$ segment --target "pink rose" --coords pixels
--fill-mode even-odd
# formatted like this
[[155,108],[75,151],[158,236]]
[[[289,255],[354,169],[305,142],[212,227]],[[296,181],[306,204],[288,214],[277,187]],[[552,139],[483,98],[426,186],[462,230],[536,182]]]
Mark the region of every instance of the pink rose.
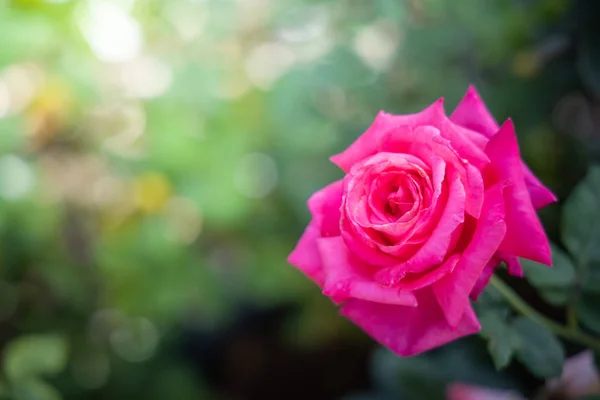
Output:
[[548,242],[535,210],[556,201],[556,197],[537,179],[521,160],[513,123],[509,120],[499,128],[474,88],[470,87],[465,96],[449,119],[444,112],[442,99],[417,114],[398,116],[380,112],[371,127],[342,153],[331,158],[345,173],[345,177],[315,193],[308,202],[312,220],[288,260],[318,284],[335,303],[342,304],[341,312],[375,339],[399,355],[410,356],[478,331],[480,326],[468,300],[481,292],[499,261],[506,261],[511,274],[523,275],[517,256],[551,265],[551,256]]

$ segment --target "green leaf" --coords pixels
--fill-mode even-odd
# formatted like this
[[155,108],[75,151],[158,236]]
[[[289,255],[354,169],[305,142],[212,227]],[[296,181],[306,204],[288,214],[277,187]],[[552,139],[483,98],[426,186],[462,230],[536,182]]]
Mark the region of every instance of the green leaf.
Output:
[[553,245],[552,248],[552,256],[553,268],[549,266],[525,259],[521,259],[521,264],[524,270],[525,276],[531,284],[535,286],[539,293],[545,300],[554,305],[562,305],[568,302],[571,290],[576,278],[574,266],[568,255],[564,253],[561,249]]
[[6,349],[4,357],[4,367],[6,375],[10,380],[14,381],[26,378],[34,377],[41,374],[56,374],[62,371],[65,366],[67,360],[68,346],[66,339],[62,336],[49,334],[38,334],[34,335],[22,336],[10,342]]
[[517,358],[535,375],[541,378],[548,378],[560,376],[562,372],[565,357],[564,350],[560,342],[553,333],[543,326],[525,317],[519,317],[512,324],[513,328],[520,337],[520,345],[516,353]]
[[585,265],[591,260],[600,260],[600,246],[596,246],[600,241],[600,207],[597,206],[600,204],[600,167],[593,166],[586,177],[574,190],[568,199],[564,207],[562,218],[562,240],[572,256],[577,259],[580,265]]
[[508,324],[505,318],[500,314],[496,312],[488,312],[479,318],[482,328],[481,335],[488,340],[488,350],[493,360],[495,366],[497,370],[503,369],[509,364],[515,352],[520,347],[520,338]]
[[577,306],[577,313],[579,318],[584,325],[597,333],[600,333],[600,310],[598,307],[598,301],[600,301],[600,295],[596,294],[590,294],[584,293],[579,296]]
[[372,360],[372,378],[374,387],[387,398],[411,400],[426,399],[444,399],[448,383],[459,382],[472,384],[477,386],[519,391],[523,389],[520,382],[508,374],[499,374],[492,364],[489,356],[480,339],[475,337],[459,340],[435,350],[408,358],[399,357],[388,350],[383,348],[377,350]]
[[529,260],[525,259],[520,259],[525,273],[526,278],[536,287],[566,287],[572,285],[575,280],[575,269],[568,255],[559,248],[553,245],[551,246],[552,254],[552,259],[553,265],[552,267]]
[[476,302],[473,303],[475,310],[478,315],[483,315],[489,312],[493,312],[502,315],[506,317],[510,313],[510,309],[508,307],[501,294],[497,290],[497,289],[490,285],[487,285],[483,292],[480,295]]
[[56,389],[40,379],[27,379],[29,380],[22,381],[15,385],[13,391],[14,400],[60,400],[63,398]]
[[587,267],[585,277],[581,282],[581,290],[586,293],[591,294],[600,294],[600,261],[591,261]]
[[538,292],[542,298],[550,304],[556,306],[560,306],[565,305],[570,301],[572,288],[552,287],[547,287],[549,288],[538,289]]

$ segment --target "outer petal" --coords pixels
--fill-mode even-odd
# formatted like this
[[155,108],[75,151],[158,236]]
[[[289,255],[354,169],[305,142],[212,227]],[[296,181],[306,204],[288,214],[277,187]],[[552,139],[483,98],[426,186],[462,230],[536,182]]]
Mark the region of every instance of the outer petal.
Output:
[[308,201],[308,207],[313,217],[313,219],[321,231],[321,236],[327,237],[340,235],[340,223],[341,215],[340,210],[343,194],[343,181],[339,180],[314,193]]
[[460,321],[455,328],[449,326],[431,290],[427,288],[416,292],[418,307],[410,307],[387,305],[360,300],[349,300],[341,310],[342,314],[351,320],[377,341],[400,356],[412,356],[445,344],[464,336],[476,333],[480,330],[480,326],[473,311],[469,306],[465,311]]
[[470,295],[471,299],[476,301],[487,285],[496,268],[503,262],[506,264],[509,274],[518,277],[523,277],[523,270],[519,261],[518,258],[501,252],[497,252],[485,267]]
[[498,261],[493,257],[486,265],[483,270],[476,282],[476,283],[471,292],[470,295],[471,300],[476,301],[484,290],[488,284],[495,270],[498,266]]
[[308,226],[299,241],[296,247],[288,257],[288,262],[296,267],[321,287],[323,286],[324,280],[324,276],[322,268],[322,263],[319,251],[317,245],[317,240],[320,236],[320,229],[314,219]]
[[[474,86],[470,85],[465,95],[449,119],[455,123],[473,131],[478,132],[487,138],[490,138],[496,134],[499,128],[498,124],[489,111]],[[553,203],[557,200],[556,196],[538,180],[525,163],[521,163],[528,191],[535,209],[539,209]],[[477,142],[483,144],[478,138]]]
[[501,252],[497,252],[495,256],[498,260],[502,261],[506,264],[508,271],[510,275],[515,276],[522,278],[524,275],[524,273],[519,260],[517,257],[506,254]]
[[473,85],[470,85],[466,93],[452,114],[450,120],[459,125],[476,132],[482,133],[485,137],[490,138],[498,131],[498,124],[490,113]]
[[341,153],[331,157],[331,161],[344,171],[348,173],[353,165],[367,157],[377,153],[377,144],[381,135],[394,127],[393,123],[385,112],[380,111],[372,125],[353,143],[345,150]]
[[332,157],[331,161],[347,172],[357,162],[379,151],[378,146],[379,139],[389,130],[403,126],[411,127],[428,126],[433,126],[440,130],[443,137],[451,142],[453,147],[460,155],[479,168],[483,167],[489,160],[481,148],[466,136],[461,127],[447,118],[443,106],[443,99],[440,99],[420,112],[414,114],[400,115],[394,115],[380,112],[374,122],[365,133],[361,136],[343,152]]
[[340,234],[339,223],[340,225],[340,208],[342,200],[342,181],[337,181],[314,193],[308,201],[308,206],[313,218],[306,229],[296,246],[288,258],[288,262],[295,266],[320,286],[323,287],[324,279],[321,258],[317,245],[317,239],[321,237],[336,236]]
[[539,209],[544,207],[557,201],[557,197],[546,187],[542,184],[528,167],[523,162],[523,172],[526,185],[531,197],[531,200],[535,209]]
[[497,181],[507,181],[511,183],[504,192],[504,196],[506,203],[506,216],[507,234],[499,250],[512,255],[529,259],[551,266],[551,255],[548,240],[531,201],[530,196],[524,181],[518,145],[512,121],[508,120],[495,135],[491,138],[486,151],[492,161],[488,170],[483,172]]
[[469,295],[473,289],[484,269],[496,251],[503,239],[506,231],[504,220],[505,213],[502,193],[504,188],[504,183],[498,183],[486,191],[482,213],[482,217],[478,220],[471,241],[461,255],[461,259],[451,274],[433,284],[433,289],[450,326],[456,326],[460,323],[464,310],[470,307],[469,300]]
[[343,240],[339,237],[317,239],[323,262],[323,268],[325,275],[324,294],[340,301],[350,298],[356,298],[381,303],[401,305],[413,307],[417,306],[416,298],[412,292],[400,290],[396,288],[383,287],[374,282],[369,275],[369,268],[350,253]]
[[390,118],[396,126],[406,125],[415,127],[428,125],[433,126],[440,130],[442,137],[448,140],[460,156],[479,168],[483,167],[489,161],[487,156],[483,153],[481,149],[467,137],[460,126],[452,122],[446,115],[443,106],[443,97],[420,113],[411,115],[390,115]]

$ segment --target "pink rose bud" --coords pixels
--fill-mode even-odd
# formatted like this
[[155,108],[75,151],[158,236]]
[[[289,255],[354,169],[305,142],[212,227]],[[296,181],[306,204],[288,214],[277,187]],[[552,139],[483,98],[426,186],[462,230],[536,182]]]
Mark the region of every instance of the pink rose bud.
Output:
[[514,128],[510,119],[499,128],[474,88],[470,88],[450,118],[446,116],[441,99],[417,114],[397,116],[381,112],[370,128],[342,153],[331,158],[347,175],[317,192],[308,200],[312,220],[288,260],[322,288],[323,293],[342,306],[341,312],[379,342],[401,356],[411,356],[479,331],[480,327],[469,300],[476,297],[486,285],[495,267],[502,261],[506,262],[511,274],[521,276],[522,272],[517,256],[551,265],[550,246],[535,210],[556,201],[556,197],[537,179],[521,160]]

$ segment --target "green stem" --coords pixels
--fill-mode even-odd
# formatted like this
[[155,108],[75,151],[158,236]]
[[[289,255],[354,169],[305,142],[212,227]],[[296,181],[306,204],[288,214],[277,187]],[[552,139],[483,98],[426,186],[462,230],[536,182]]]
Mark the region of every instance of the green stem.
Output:
[[500,292],[500,293],[514,310],[551,330],[557,335],[572,342],[580,344],[596,351],[600,351],[600,339],[596,338],[581,331],[577,328],[570,328],[554,321],[544,316],[534,309],[528,304],[511,288],[502,280],[498,277],[493,275],[490,281],[491,285]]

